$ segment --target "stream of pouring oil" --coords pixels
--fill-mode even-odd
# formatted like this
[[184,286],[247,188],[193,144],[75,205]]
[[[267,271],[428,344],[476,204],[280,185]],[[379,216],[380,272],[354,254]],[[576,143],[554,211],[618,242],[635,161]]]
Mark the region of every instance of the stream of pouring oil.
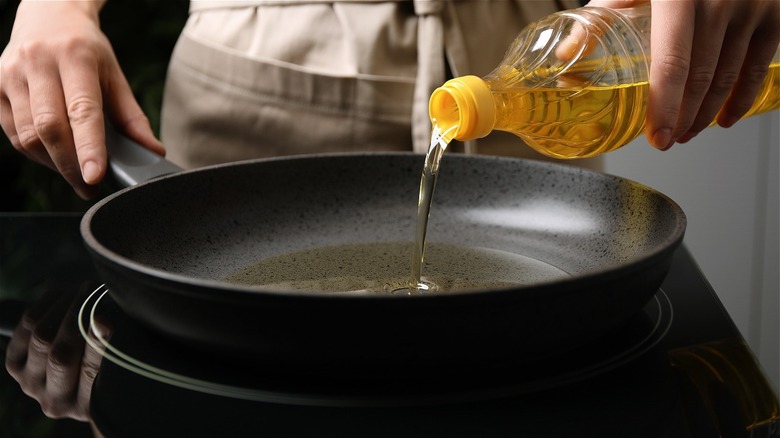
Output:
[[431,138],[431,142],[427,152],[421,178],[419,193],[415,239],[412,256],[411,287],[419,291],[431,290],[435,285],[422,281],[422,268],[424,261],[426,237],[432,199],[439,172],[440,162],[451,139],[450,136],[458,126],[451,126],[443,132],[439,126],[434,122]]

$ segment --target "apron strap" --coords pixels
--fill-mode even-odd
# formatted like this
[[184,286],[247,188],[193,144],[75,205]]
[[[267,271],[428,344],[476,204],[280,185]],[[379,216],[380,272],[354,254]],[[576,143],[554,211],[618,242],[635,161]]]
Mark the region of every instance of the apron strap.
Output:
[[418,18],[418,67],[412,107],[412,141],[414,153],[427,153],[430,146],[431,125],[429,117],[428,104],[431,93],[446,79],[442,12],[444,5],[444,0],[414,0],[414,10]]

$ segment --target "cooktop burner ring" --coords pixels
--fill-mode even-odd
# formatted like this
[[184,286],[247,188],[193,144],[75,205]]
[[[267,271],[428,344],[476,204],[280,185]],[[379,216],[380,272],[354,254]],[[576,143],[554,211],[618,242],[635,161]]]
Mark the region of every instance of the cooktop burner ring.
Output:
[[[642,321],[635,321],[635,325],[641,326],[640,332],[621,329],[620,333],[632,333],[627,340],[611,338],[586,348],[602,352],[582,363],[560,367],[550,366],[551,361],[539,364],[535,374],[527,370],[528,364],[521,365],[522,369],[501,369],[463,381],[409,380],[400,381],[391,379],[368,383],[364,379],[358,382],[330,381],[298,379],[285,381],[277,376],[252,376],[251,381],[231,381],[232,374],[198,370],[194,375],[180,371],[155,357],[147,359],[126,339],[116,340],[102,331],[103,324],[96,324],[97,319],[110,321],[116,330],[129,320],[112,300],[107,287],[103,284],[84,301],[79,312],[79,329],[86,342],[108,360],[126,370],[156,381],[188,390],[232,398],[271,403],[312,406],[367,407],[381,407],[442,404],[489,400],[558,387],[591,378],[615,369],[646,353],[661,341],[671,327],[674,318],[672,302],[661,288],[644,309]],[[539,375],[538,370],[543,370],[542,376],[527,380],[525,375]],[[564,362],[569,363],[575,354],[567,354]],[[176,355],[162,349],[158,353]],[[139,336],[142,343],[149,340]],[[612,344],[619,344],[619,348],[613,348]],[[227,367],[222,371],[233,371]]]

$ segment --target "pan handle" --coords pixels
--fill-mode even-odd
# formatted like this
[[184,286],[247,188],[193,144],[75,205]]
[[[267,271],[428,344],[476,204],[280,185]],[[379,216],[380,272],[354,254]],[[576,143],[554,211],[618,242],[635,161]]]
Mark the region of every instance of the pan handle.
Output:
[[144,147],[117,131],[110,123],[106,122],[105,136],[109,160],[108,175],[119,187],[127,187],[165,175],[182,171],[183,169]]

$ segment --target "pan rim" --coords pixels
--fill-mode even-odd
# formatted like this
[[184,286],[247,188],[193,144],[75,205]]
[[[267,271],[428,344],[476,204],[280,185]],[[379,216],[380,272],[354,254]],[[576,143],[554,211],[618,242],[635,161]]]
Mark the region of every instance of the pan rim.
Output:
[[[366,152],[342,152],[307,154],[251,159],[202,167],[166,175],[122,189],[103,198],[90,207],[83,216],[80,225],[80,232],[88,249],[99,256],[102,261],[134,271],[146,277],[172,284],[184,285],[188,287],[187,295],[210,298],[205,290],[219,290],[222,298],[232,297],[238,299],[259,295],[282,299],[298,299],[347,300],[351,302],[368,300],[397,301],[458,300],[464,297],[503,294],[513,294],[524,295],[542,293],[551,288],[576,291],[584,283],[598,283],[644,269],[655,264],[656,259],[665,257],[667,252],[674,252],[682,243],[687,225],[687,218],[681,207],[671,198],[658,190],[627,178],[559,163],[513,157],[462,154],[452,153],[454,159],[506,161],[522,161],[529,165],[588,174],[598,178],[623,182],[660,197],[675,214],[673,230],[652,250],[635,257],[618,269],[613,265],[587,270],[565,278],[535,282],[529,285],[458,291],[443,291],[430,294],[408,296],[389,294],[363,294],[357,295],[294,290],[290,291],[277,290],[254,285],[245,285],[175,273],[140,263],[111,250],[100,242],[92,232],[91,226],[92,220],[104,206],[132,191],[139,191],[150,185],[163,183],[167,180],[204,172],[212,172],[217,169],[245,166],[255,166],[260,163],[363,157],[369,156],[382,157],[419,156],[422,169],[423,155],[414,152],[372,151]],[[186,294],[180,288],[175,288],[177,294]]]

